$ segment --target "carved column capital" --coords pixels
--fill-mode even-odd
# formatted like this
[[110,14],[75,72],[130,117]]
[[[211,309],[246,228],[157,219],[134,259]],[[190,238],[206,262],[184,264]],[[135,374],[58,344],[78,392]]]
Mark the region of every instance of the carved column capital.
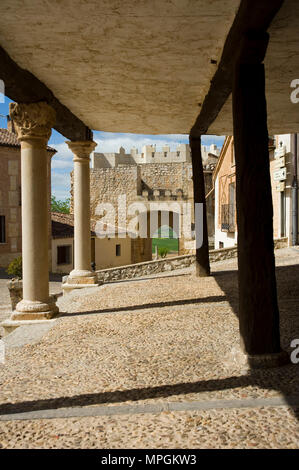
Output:
[[10,103],[9,110],[10,116],[14,123],[19,140],[23,141],[30,139],[41,139],[46,141],[50,138],[51,132],[56,120],[56,114],[53,108],[45,102],[39,102],[37,103],[32,103],[28,104],[22,103]]
[[69,141],[67,142],[66,142],[71,151],[73,152],[74,156],[74,162],[89,163],[90,154],[95,148],[97,144],[93,141]]

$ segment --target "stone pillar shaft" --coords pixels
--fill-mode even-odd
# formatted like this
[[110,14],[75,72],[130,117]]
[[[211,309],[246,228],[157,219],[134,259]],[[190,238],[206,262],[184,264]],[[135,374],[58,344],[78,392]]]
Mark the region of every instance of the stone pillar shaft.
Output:
[[74,158],[74,212],[75,216],[74,221],[74,267],[75,271],[85,271],[90,272],[91,260],[90,225],[90,184],[89,163],[89,159],[78,159]]
[[23,300],[17,304],[16,309],[11,318],[13,320],[26,320],[50,318],[58,309],[49,297],[49,280],[48,241],[48,206],[47,143],[51,133],[51,129],[55,122],[55,111],[44,102],[30,104],[21,104],[11,103],[10,108],[10,114],[15,126],[21,146],[21,176],[22,198],[22,250],[23,272]]
[[74,206],[74,268],[71,272],[68,279],[68,287],[65,283],[64,290],[71,290],[69,285],[77,284],[81,287],[85,284],[87,285],[96,283],[95,275],[91,270],[91,241],[90,218],[90,170],[89,166],[90,158],[90,153],[94,150],[96,143],[92,141],[84,141],[80,142],[66,142],[74,154],[74,184],[73,188]]
[[22,213],[22,246],[23,268],[23,299],[31,301],[38,300],[47,303],[49,296],[48,252],[48,206],[47,201],[48,197],[47,172],[47,158],[46,154],[45,143],[34,139],[21,142]]
[[198,232],[198,226],[201,225],[203,232],[202,234],[196,233],[196,239],[202,238],[202,245],[198,248],[196,248],[196,275],[200,277],[205,277],[210,275],[209,250],[208,235],[206,209],[205,188],[201,149],[201,138],[199,137],[195,138],[190,136],[190,142],[192,163],[193,181],[194,207],[197,202],[203,204],[203,209],[202,213],[203,219],[201,224],[196,223],[196,232]]

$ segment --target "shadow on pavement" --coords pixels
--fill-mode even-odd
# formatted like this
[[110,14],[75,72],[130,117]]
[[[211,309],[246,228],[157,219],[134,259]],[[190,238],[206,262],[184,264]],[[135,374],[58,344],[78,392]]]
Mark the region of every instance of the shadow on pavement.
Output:
[[[285,366],[287,367],[273,369],[270,374],[266,373],[261,370],[252,370],[248,375],[219,379],[169,385],[165,385],[153,387],[138,388],[126,390],[118,390],[110,392],[94,393],[78,395],[67,397],[60,397],[47,399],[27,401],[16,403],[7,403],[0,405],[0,414],[6,414],[19,413],[31,411],[55,409],[61,408],[120,403],[127,401],[135,401],[148,399],[167,398],[171,396],[177,396],[194,393],[225,390],[249,386],[259,386],[263,388],[275,389],[282,393],[286,384],[284,377],[284,372],[286,369],[295,371],[298,366],[292,365]],[[298,395],[298,407],[293,407],[298,417],[299,397]],[[296,391],[291,395],[294,397]]]
[[[7,414],[50,409],[116,403],[128,401],[163,398],[201,392],[216,391],[252,386],[270,390],[276,390],[285,397],[287,403],[289,397],[299,395],[299,364],[290,364],[285,366],[269,369],[251,369],[248,374],[219,379],[150,387],[137,388],[126,390],[117,390],[110,392],[93,393],[47,399],[27,401],[16,403],[6,403],[0,405],[0,414]],[[276,267],[279,304],[281,316],[281,340],[282,346],[286,351],[291,352],[290,344],[292,340],[299,337],[299,265]],[[238,314],[238,289],[237,270],[233,271],[216,272],[214,276],[224,295],[167,302],[152,303],[141,305],[126,306],[115,309],[107,309],[89,312],[83,312],[79,314],[98,313],[135,310],[166,306],[228,301],[236,315]],[[299,419],[299,406],[289,402],[295,416]],[[77,314],[78,313],[64,314],[68,316]]]

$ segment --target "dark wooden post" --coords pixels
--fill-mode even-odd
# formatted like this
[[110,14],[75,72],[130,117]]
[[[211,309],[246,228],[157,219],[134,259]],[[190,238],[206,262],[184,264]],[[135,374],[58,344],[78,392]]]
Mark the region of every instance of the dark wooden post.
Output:
[[199,228],[197,223],[196,226],[196,239],[202,237],[202,246],[196,249],[196,275],[200,277],[210,276],[209,252],[207,223],[206,210],[205,188],[201,150],[201,137],[193,137],[190,135],[190,142],[192,163],[193,179],[194,207],[196,203],[203,203],[203,220],[202,226],[203,234],[198,234]]
[[271,191],[265,87],[265,74],[263,62],[268,42],[268,34],[254,34],[246,36],[241,46],[239,59],[236,64],[233,83],[233,111],[236,170],[236,194],[238,237],[239,317],[241,341],[252,365],[258,367],[279,365],[286,362],[287,355],[281,351],[280,342],[279,315],[276,284],[273,235],[273,212]]

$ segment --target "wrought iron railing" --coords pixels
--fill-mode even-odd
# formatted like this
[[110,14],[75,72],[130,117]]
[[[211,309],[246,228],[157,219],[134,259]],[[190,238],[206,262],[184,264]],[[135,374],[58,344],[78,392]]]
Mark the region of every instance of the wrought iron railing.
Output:
[[221,207],[221,230],[224,231],[231,232],[235,232],[235,208],[234,204],[222,204]]

